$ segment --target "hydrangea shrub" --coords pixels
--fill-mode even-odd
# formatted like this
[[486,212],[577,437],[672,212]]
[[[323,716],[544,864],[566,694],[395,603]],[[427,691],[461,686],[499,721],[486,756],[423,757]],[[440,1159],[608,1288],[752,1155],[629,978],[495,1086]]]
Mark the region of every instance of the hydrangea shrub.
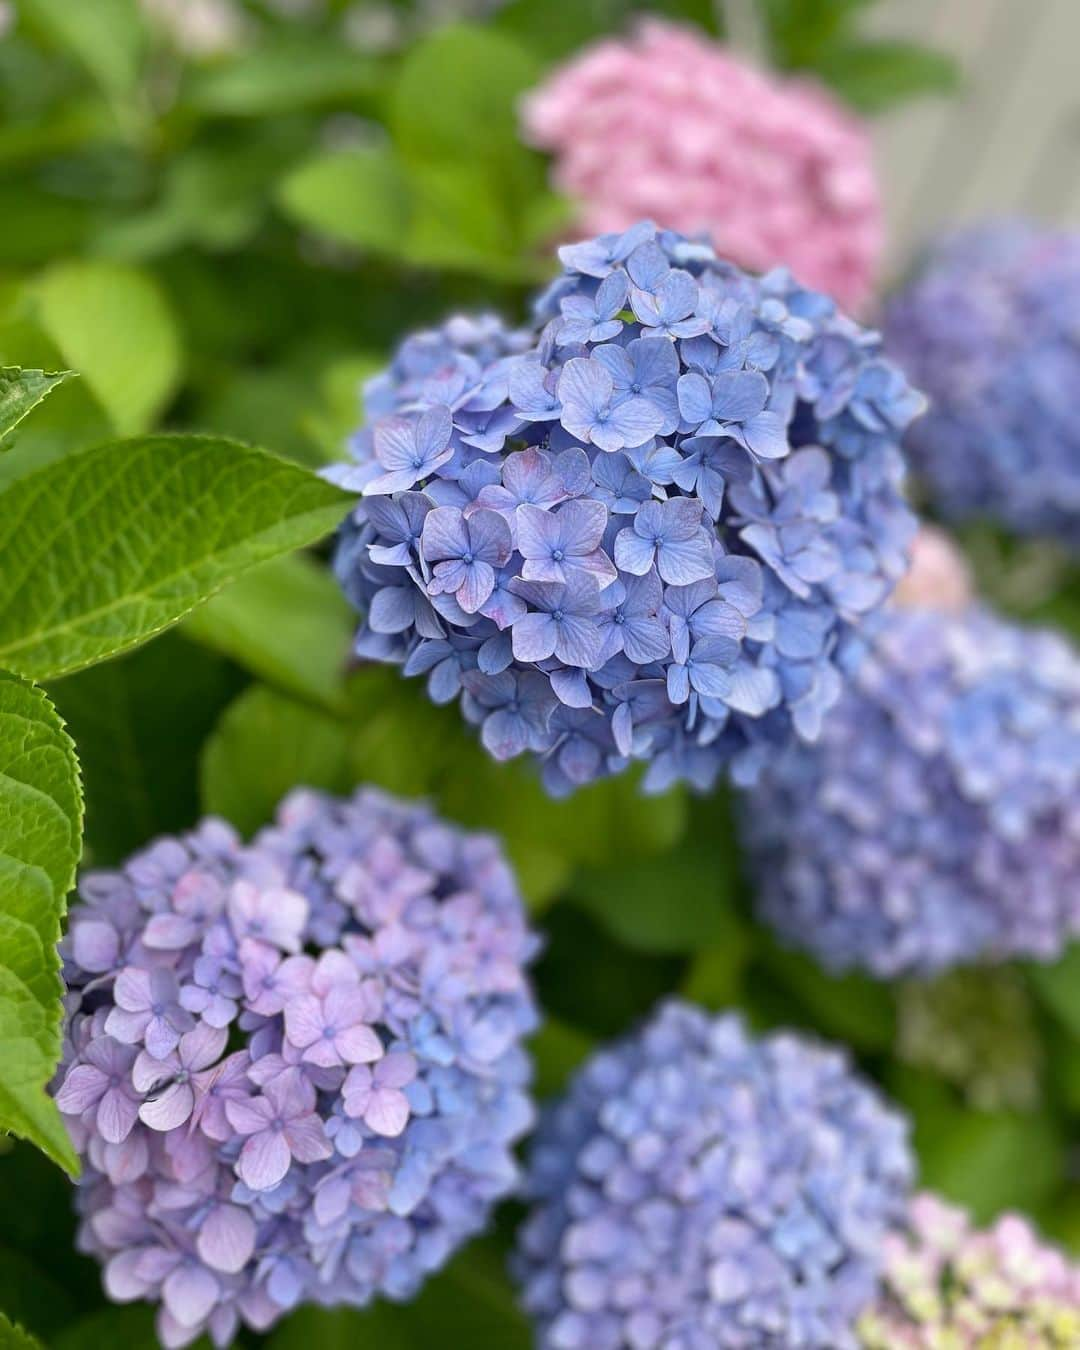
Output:
[[959,608],[890,606],[865,638],[867,650],[815,746],[794,748],[772,761],[741,814],[754,867],[761,913],[785,939],[807,948],[832,970],[860,967],[880,977],[933,972],[978,961],[1030,957],[1051,961],[1080,926],[1080,660],[1066,641],[1054,633],[1017,627],[975,603]]
[[366,789],[344,802],[301,789],[284,800],[276,821],[246,846],[220,821],[208,820],[187,837],[161,839],[114,873],[88,874],[63,947],[70,1008],[68,1046],[54,1095],[86,1164],[78,1193],[81,1247],[101,1259],[110,1298],[159,1300],[158,1334],[166,1347],[184,1346],[206,1330],[218,1346],[227,1344],[241,1322],[262,1331],[301,1301],[362,1306],[378,1294],[405,1300],[486,1222],[493,1204],[516,1184],[513,1145],[530,1126],[529,1062],[520,1043],[538,1020],[523,969],[534,952],[513,877],[493,839],[463,833],[423,809]]
[[1080,234],[1007,221],[977,225],[943,238],[930,248],[921,266],[887,306],[885,329],[888,351],[930,397],[930,411],[907,432],[906,447],[937,508],[952,518],[988,517],[1025,534],[1056,536],[1073,550],[1080,549],[1080,437],[1071,396],[1080,378],[1080,340],[1075,319],[1080,303]]
[[812,78],[781,78],[756,67],[692,29],[654,20],[642,23],[631,37],[605,39],[569,61],[523,101],[523,126],[529,141],[554,155],[553,184],[577,203],[582,233],[621,231],[647,216],[688,234],[707,233],[719,251],[756,272],[784,263],[803,283],[828,292],[849,308],[858,308],[870,294],[883,243],[882,208],[867,128]]
[[868,1350],[1065,1350],[1080,1344],[1080,1267],[1040,1240],[1027,1221],[1014,1213],[1001,1216],[988,1230],[975,1230],[967,1213],[926,1192],[913,1199],[906,1231],[887,1237],[882,1297],[859,1324],[861,1344]]
[[517,1264],[526,1306],[536,1319],[540,1350],[711,1350],[715,1347],[837,1349],[855,1347],[854,1321],[874,1297],[884,1235],[903,1218],[912,1169],[904,1121],[853,1073],[844,1055],[791,1034],[775,1033],[755,1042],[735,1015],[712,1017],[686,1003],[666,1003],[641,1031],[591,1057],[541,1125],[532,1149],[528,1186],[535,1206],[520,1231]]
[[795,734],[812,739],[841,688],[837,660],[852,627],[882,602],[902,572],[913,521],[901,497],[902,463],[897,440],[921,400],[881,354],[879,340],[781,270],[757,279],[718,259],[711,248],[645,224],[560,249],[564,273],[537,301],[535,330],[510,332],[493,319],[459,320],[409,339],[367,391],[368,424],[354,440],[354,463],[331,472],[363,495],[341,535],[335,570],[364,619],[355,645],[359,656],[402,664],[407,675],[426,674],[432,699],[460,704],[493,756],[539,755],[548,791],[559,795],[643,759],[649,790],[683,778],[707,789],[725,768],[752,779],[763,745]]

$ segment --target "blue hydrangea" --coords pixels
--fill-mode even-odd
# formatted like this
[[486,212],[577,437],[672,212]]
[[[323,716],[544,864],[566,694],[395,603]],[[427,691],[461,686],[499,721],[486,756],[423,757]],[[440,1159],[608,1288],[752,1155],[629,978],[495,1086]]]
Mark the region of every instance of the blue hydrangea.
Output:
[[900,495],[903,468],[897,442],[920,399],[881,354],[879,340],[781,271],[757,279],[718,259],[709,247],[645,225],[559,250],[565,272],[537,301],[535,328],[511,332],[492,319],[461,319],[408,340],[365,394],[369,422],[353,442],[353,463],[330,472],[363,495],[340,537],[335,571],[363,617],[355,652],[425,676],[437,703],[457,700],[493,756],[537,755],[548,790],[558,796],[643,759],[651,791],[683,778],[707,789],[725,767],[752,779],[763,745],[795,733],[812,739],[840,687],[837,659],[852,627],[881,602],[903,570],[912,521]]
[[377,1295],[405,1300],[489,1219],[493,1203],[513,1190],[519,1175],[512,1148],[533,1122],[523,1041],[538,1021],[523,969],[535,951],[512,874],[494,839],[460,832],[425,809],[364,789],[345,802],[302,790],[284,800],[275,823],[245,847],[223,822],[207,821],[191,836],[159,840],[116,872],[87,875],[63,947],[69,1009],[66,1052],[53,1094],[85,1165],[79,1187],[80,1247],[101,1259],[109,1297],[158,1301],[157,1334],[166,1348],[184,1346],[206,1331],[218,1347],[229,1344],[241,1323],[263,1331],[300,1302],[363,1305]]
[[978,605],[955,612],[892,607],[874,622],[865,657],[814,747],[793,747],[771,764],[744,806],[744,834],[755,864],[761,912],[785,938],[809,949],[831,969],[860,967],[880,977],[939,971],[960,964],[1022,956],[1053,960],[1080,925],[1080,660],[1060,636],[1010,625]]
[[930,411],[910,427],[905,444],[937,507],[951,518],[988,517],[1023,533],[1056,536],[1074,550],[1080,549],[1080,431],[1075,414],[1074,392],[1080,380],[1080,234],[1048,230],[1020,222],[985,223],[943,238],[930,251],[919,271],[888,305],[885,333],[888,351],[930,397]]
[[795,1035],[781,1032],[754,1041],[734,1014],[714,1017],[683,1003],[666,1003],[639,1033],[594,1055],[572,1081],[566,1096],[543,1118],[531,1152],[527,1184],[535,1206],[522,1227],[515,1264],[526,1307],[537,1320],[539,1350],[855,1350],[854,1321],[874,1298],[884,1236],[904,1215],[912,1173],[906,1122],[852,1071],[844,1054]]

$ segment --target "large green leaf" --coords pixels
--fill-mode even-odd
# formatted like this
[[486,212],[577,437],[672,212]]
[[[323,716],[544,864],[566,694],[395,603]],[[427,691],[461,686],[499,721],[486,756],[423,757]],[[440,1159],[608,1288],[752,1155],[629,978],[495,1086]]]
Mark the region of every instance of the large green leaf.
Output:
[[117,96],[130,92],[138,76],[142,37],[138,0],[95,0],[91,3],[73,3],[69,0],[20,0],[20,9],[85,67],[106,92]]
[[50,372],[23,369],[16,367],[2,367],[0,371],[0,448],[15,427],[54,389],[71,375],[70,371]]
[[409,189],[401,166],[389,145],[366,147],[321,153],[293,170],[280,184],[278,196],[283,210],[295,221],[350,245],[392,254],[402,251],[411,215]]
[[1028,977],[1038,996],[1071,1033],[1073,1037],[1080,1039],[1080,942],[1072,944],[1058,962],[1049,965],[1031,964],[1027,969]]
[[6,558],[0,578],[0,664],[35,678],[54,678],[128,649],[170,625],[247,568],[316,539],[334,526],[350,499],[344,492],[301,468],[255,448],[211,437],[159,436],[111,443],[70,457],[17,481],[3,496],[5,508],[0,524],[0,555]]
[[351,103],[368,98],[379,86],[378,66],[336,37],[321,38],[304,33],[301,24],[286,25],[286,31],[256,45],[243,47],[234,54],[197,73],[189,82],[185,100],[199,112],[232,117],[259,117],[340,102]]
[[60,1054],[61,988],[56,943],[80,851],[82,804],[78,765],[73,744],[45,693],[16,677],[0,673],[0,1128],[31,1140],[68,1171],[77,1172],[78,1164],[60,1117],[45,1090]]
[[60,262],[47,269],[35,288],[40,323],[68,363],[81,373],[118,433],[133,434],[149,429],[173,393],[183,370],[179,330],[166,298],[151,275],[138,267],[106,260]]
[[191,828],[199,814],[198,762],[200,750],[222,711],[241,688],[244,676],[223,657],[183,637],[175,630],[121,658],[89,668],[59,682],[50,692],[78,747],[87,803],[85,851],[93,865],[115,864],[158,835]]
[[262,686],[254,686],[241,695],[226,711],[204,749],[202,760],[202,798],[205,811],[225,817],[244,833],[250,833],[271,819],[278,802],[293,786],[310,786],[340,793],[350,786],[347,742],[341,725],[328,715]]
[[890,40],[846,44],[831,50],[817,63],[820,74],[851,104],[863,113],[877,113],[899,102],[923,95],[953,93],[960,85],[960,73],[955,61],[947,55],[910,42]]
[[226,654],[255,675],[304,700],[340,711],[343,705],[345,667],[357,618],[327,569],[303,554],[279,557],[248,571],[194,612],[185,622],[184,631],[196,640]]

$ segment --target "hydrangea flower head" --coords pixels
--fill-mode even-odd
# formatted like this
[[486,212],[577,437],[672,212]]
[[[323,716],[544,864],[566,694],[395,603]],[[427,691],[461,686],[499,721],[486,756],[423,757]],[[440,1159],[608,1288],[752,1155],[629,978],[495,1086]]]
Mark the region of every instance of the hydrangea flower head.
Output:
[[159,840],[117,872],[84,877],[64,947],[70,1011],[66,1052],[54,1096],[86,1164],[79,1190],[80,1246],[102,1260],[109,1297],[159,1301],[158,1335],[166,1347],[184,1346],[206,1331],[218,1346],[228,1344],[241,1322],[262,1331],[301,1301],[362,1306],[377,1295],[407,1299],[486,1219],[517,1179],[512,1146],[530,1125],[529,1063],[520,1043],[537,1021],[523,969],[534,951],[512,875],[493,839],[465,834],[418,807],[363,789],[347,802],[300,790],[283,801],[276,822],[245,847],[224,823],[209,820],[190,836]]
[[1071,396],[1080,378],[1080,337],[1075,316],[1080,308],[1080,234],[1050,230],[1014,221],[974,226],[939,240],[930,250],[922,266],[887,307],[885,331],[888,350],[930,396],[930,412],[911,427],[905,445],[937,508],[951,518],[987,517],[1025,534],[1055,536],[1075,551],[1080,549],[1080,437]]
[[365,394],[370,422],[353,441],[354,463],[330,471],[337,480],[363,493],[340,538],[335,570],[364,617],[355,648],[361,657],[401,663],[406,675],[426,674],[432,699],[460,705],[493,756],[541,756],[548,790],[559,796],[640,759],[650,764],[645,787],[660,790],[681,777],[706,788],[729,766],[751,777],[758,745],[791,734],[813,737],[839,690],[837,657],[852,627],[883,601],[903,569],[913,521],[899,494],[903,470],[897,442],[920,399],[880,354],[878,340],[780,271],[758,280],[717,259],[710,248],[646,224],[561,249],[564,273],[538,301],[536,331],[510,332],[491,319],[458,320],[408,340]]
[[717,1348],[852,1350],[854,1321],[874,1297],[882,1237],[903,1218],[911,1175],[906,1123],[852,1072],[843,1054],[784,1032],[753,1041],[735,1015],[714,1017],[683,1003],[668,1003],[637,1034],[593,1056],[572,1082],[566,1097],[543,1119],[530,1156],[529,1186],[535,1207],[521,1229],[517,1264],[526,1306],[537,1320],[539,1350],[703,1350]]
[[718,250],[750,270],[764,271],[783,262],[806,284],[830,293],[849,309],[858,309],[871,290],[883,240],[882,211],[867,130],[823,87],[805,78],[783,79],[759,70],[692,29],[653,20],[642,23],[632,37],[604,39],[559,69],[523,102],[524,133],[535,146],[554,154],[554,185],[578,203],[580,229],[589,234],[624,230],[645,216],[688,234],[707,233]]
[[949,566],[939,538],[937,545],[915,551],[931,574],[914,578],[906,594],[923,602],[912,607],[894,602],[864,627],[865,650],[815,746],[791,747],[772,759],[742,811],[745,838],[756,867],[761,912],[785,938],[812,950],[830,969],[860,967],[880,977],[931,973],[959,965],[1024,956],[1051,961],[1080,929],[1080,901],[1075,882],[1080,866],[1080,658],[1058,634],[1016,627],[975,602],[961,603],[963,575]]
[[927,1192],[913,1199],[906,1230],[889,1235],[886,1241],[883,1292],[872,1310],[859,1322],[860,1341],[867,1350],[1008,1350],[1068,1350],[1080,1343],[1080,1267],[1040,1240],[1025,1218],[1012,1214],[1001,1216],[988,1230],[975,1230],[967,1214]]

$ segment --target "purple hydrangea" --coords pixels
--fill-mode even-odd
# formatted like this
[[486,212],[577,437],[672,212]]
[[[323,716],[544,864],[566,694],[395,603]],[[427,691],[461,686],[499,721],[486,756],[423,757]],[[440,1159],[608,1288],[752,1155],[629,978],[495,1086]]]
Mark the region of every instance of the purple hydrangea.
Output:
[[335,571],[363,618],[355,647],[360,657],[402,664],[406,675],[426,674],[433,700],[457,701],[494,756],[537,755],[548,790],[558,796],[643,759],[650,791],[684,778],[706,789],[725,768],[752,779],[763,745],[795,732],[812,740],[840,688],[837,658],[854,626],[884,599],[903,570],[913,520],[902,501],[899,438],[921,400],[881,355],[879,339],[781,271],[757,279],[716,258],[710,247],[646,225],[561,249],[564,273],[538,300],[535,329],[510,332],[491,319],[461,320],[409,339],[365,393],[369,423],[353,440],[353,463],[330,474],[363,495],[339,539]]
[[639,1033],[593,1056],[541,1124],[532,1152],[528,1184],[535,1207],[522,1227],[516,1263],[527,1309],[536,1317],[540,1350],[786,1350],[853,1350],[853,1322],[874,1297],[883,1236],[902,1219],[912,1174],[906,1123],[852,1072],[844,1054],[784,1032],[753,1041],[735,1015],[714,1017],[683,1003],[667,1003]]
[[523,968],[535,951],[511,871],[494,839],[463,833],[424,809],[366,789],[344,802],[301,789],[284,800],[275,822],[245,847],[226,824],[210,820],[188,837],[159,840],[117,872],[85,876],[63,948],[70,1011],[65,1059],[55,1086],[55,1098],[85,1163],[78,1194],[81,1247],[101,1259],[109,1297],[159,1301],[158,1335],[166,1347],[184,1346],[206,1330],[219,1347],[230,1341],[241,1322],[262,1331],[299,1302],[363,1305],[377,1295],[407,1299],[487,1218],[518,1178],[512,1148],[533,1120],[523,1039],[538,1022]]
[[892,606],[867,628],[868,650],[815,747],[792,747],[770,765],[743,809],[744,833],[756,866],[761,911],[785,938],[812,950],[829,968],[861,967],[880,977],[939,971],[956,965],[1021,956],[1054,960],[1080,923],[1080,661],[1063,638],[1011,625],[977,604],[956,611]]
[[941,239],[930,250],[921,268],[888,306],[885,332],[888,351],[930,396],[930,412],[911,427],[905,444],[937,507],[952,518],[989,517],[1023,533],[1056,536],[1074,550],[1080,549],[1080,440],[1073,395],[1080,377],[1080,234],[1013,221],[980,224]]

